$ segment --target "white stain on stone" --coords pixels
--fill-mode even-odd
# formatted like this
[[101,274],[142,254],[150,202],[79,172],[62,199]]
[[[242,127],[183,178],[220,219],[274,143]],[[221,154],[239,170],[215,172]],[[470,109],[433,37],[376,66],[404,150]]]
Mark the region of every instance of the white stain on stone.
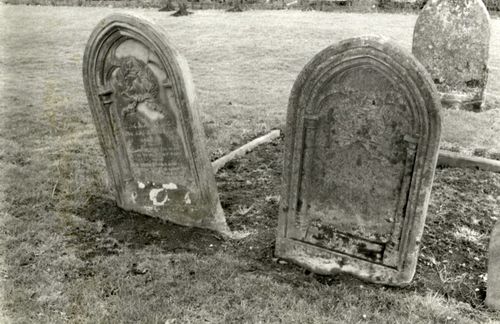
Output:
[[169,184],[164,184],[161,186],[165,189],[169,190],[173,190],[178,189],[178,186],[176,184],[172,183],[167,183]]
[[[167,194],[168,190],[174,190],[179,189],[177,185],[173,183],[167,183],[169,184],[164,184],[163,183],[162,188],[156,189],[151,189],[149,196],[150,200],[152,201],[154,206],[162,206],[167,202],[170,200]],[[163,191],[165,191],[165,197],[160,201],[158,201],[158,195]],[[191,203],[190,199],[188,203]]]
[[141,189],[144,189],[145,188],[145,184],[139,181],[138,183],[138,187]]
[[150,200],[152,201],[154,206],[161,206],[163,205],[169,200],[168,195],[165,191],[165,196],[163,200],[162,201],[158,201],[158,194],[166,189],[162,188],[159,188],[161,189],[151,189],[149,196]]
[[191,204],[191,200],[189,196],[189,192],[188,191],[184,197],[184,200],[185,204]]
[[137,193],[135,192],[134,191],[131,195],[132,202],[135,204],[136,203]]
[[139,103],[137,107],[137,111],[141,113],[145,116],[150,120],[153,121],[159,120],[164,118],[164,116],[162,113],[155,111],[152,105],[146,102],[142,102],[144,103]]

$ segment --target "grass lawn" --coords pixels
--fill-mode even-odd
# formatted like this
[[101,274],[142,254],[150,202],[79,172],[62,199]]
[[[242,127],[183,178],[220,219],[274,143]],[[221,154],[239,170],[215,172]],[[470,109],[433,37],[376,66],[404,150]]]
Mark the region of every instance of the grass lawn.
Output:
[[[264,148],[217,175],[221,198],[230,227],[254,233],[242,241],[226,241],[210,231],[183,228],[116,208],[109,193],[103,158],[84,92],[81,73],[83,50],[91,31],[100,19],[113,12],[129,12],[143,15],[165,27],[173,41],[188,60],[196,87],[209,151],[214,159],[255,136],[271,129],[283,127],[289,93],[297,74],[313,55],[333,42],[361,34],[380,34],[390,37],[406,49],[410,49],[415,15],[338,13],[287,11],[255,11],[240,13],[227,13],[220,11],[198,11],[189,17],[173,18],[167,13],[138,9],[14,6],[0,5],[0,323],[108,323],[112,322],[179,323],[258,322],[308,323],[329,322],[462,323],[500,320],[499,315],[485,310],[481,302],[485,284],[476,278],[485,273],[485,254],[489,232],[500,203],[500,176],[489,173],[440,170],[437,175],[426,231],[440,237],[438,229],[450,227],[450,252],[457,241],[464,243],[477,260],[461,260],[462,268],[453,266],[453,257],[437,255],[432,244],[441,244],[431,235],[427,236],[415,282],[407,288],[391,288],[367,284],[345,276],[327,278],[310,274],[295,266],[277,262],[272,255],[279,189],[280,142],[270,154]],[[443,111],[443,146],[469,152],[480,150],[500,152],[500,40],[500,19],[493,19],[487,112]],[[454,227],[453,215],[464,222]],[[469,218],[476,228],[467,228]],[[462,192],[463,183],[472,184]],[[474,273],[475,279],[468,278],[466,273]]]

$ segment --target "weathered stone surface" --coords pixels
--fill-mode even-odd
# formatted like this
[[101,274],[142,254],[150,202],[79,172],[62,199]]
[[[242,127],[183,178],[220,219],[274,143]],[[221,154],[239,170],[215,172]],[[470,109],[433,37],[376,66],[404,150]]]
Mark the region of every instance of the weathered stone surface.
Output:
[[413,54],[427,69],[442,95],[443,106],[450,106],[456,108],[471,110],[479,110],[484,99],[484,91],[486,87],[488,71],[487,67],[489,51],[490,28],[489,15],[485,6],[481,0],[429,0],[419,15],[414,28],[413,45]]
[[362,37],[347,40],[327,48],[315,56],[302,71],[294,84],[288,106],[282,194],[276,250],[277,256],[290,260],[319,273],[326,274],[341,271],[375,282],[397,285],[409,282],[413,278],[437,157],[440,134],[440,104],[436,89],[425,69],[412,55],[404,52],[386,39],[375,37]]
[[99,139],[104,153],[108,171],[114,185],[117,202],[120,207],[171,221],[183,225],[214,229],[224,233],[228,230],[219,200],[212,168],[205,150],[204,136],[199,119],[194,94],[194,88],[187,63],[168,41],[163,30],[146,21],[127,15],[112,15],[102,20],[94,30],[85,49],[83,69],[84,83]]
[[487,287],[486,302],[485,300],[486,305],[492,309],[496,310],[500,310],[500,221],[498,221],[495,226],[491,234],[489,247],[488,268]]

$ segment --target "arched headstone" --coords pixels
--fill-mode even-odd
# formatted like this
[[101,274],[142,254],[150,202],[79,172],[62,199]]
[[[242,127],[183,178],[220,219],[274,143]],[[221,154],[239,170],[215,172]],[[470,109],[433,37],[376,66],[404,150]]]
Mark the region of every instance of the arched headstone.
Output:
[[276,254],[319,273],[328,274],[339,271],[350,273],[374,282],[397,285],[409,282],[414,274],[437,157],[440,135],[440,105],[435,86],[425,70],[412,55],[405,52],[389,41],[378,37],[360,37],[343,41],[324,49],[307,64],[296,80],[291,93],[287,115],[282,197],[280,209]]
[[229,232],[219,200],[211,165],[206,153],[203,130],[200,123],[195,98],[194,88],[187,63],[168,41],[162,29],[144,20],[129,15],[111,15],[100,22],[91,35],[85,50],[83,66],[83,77],[89,103],[98,135],[105,157],[108,172],[114,186],[117,202],[120,207],[167,220],[183,225],[214,229],[221,232]]
[[418,16],[414,30],[412,51],[415,56],[427,69],[442,95],[443,106],[450,106],[468,110],[480,110],[484,99],[484,92],[486,87],[488,72],[487,68],[489,52],[490,28],[489,15],[482,0],[429,0]]

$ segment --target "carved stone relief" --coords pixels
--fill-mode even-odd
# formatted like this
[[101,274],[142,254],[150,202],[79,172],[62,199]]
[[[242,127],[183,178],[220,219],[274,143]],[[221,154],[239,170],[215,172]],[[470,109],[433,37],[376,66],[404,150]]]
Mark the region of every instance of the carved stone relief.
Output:
[[226,233],[228,230],[219,200],[212,169],[205,150],[204,136],[199,120],[190,73],[184,58],[169,44],[161,28],[143,20],[128,15],[113,15],[100,22],[90,37],[84,56],[84,81],[90,105],[110,176],[114,184],[118,204],[123,208],[162,218],[183,225],[210,228]]

